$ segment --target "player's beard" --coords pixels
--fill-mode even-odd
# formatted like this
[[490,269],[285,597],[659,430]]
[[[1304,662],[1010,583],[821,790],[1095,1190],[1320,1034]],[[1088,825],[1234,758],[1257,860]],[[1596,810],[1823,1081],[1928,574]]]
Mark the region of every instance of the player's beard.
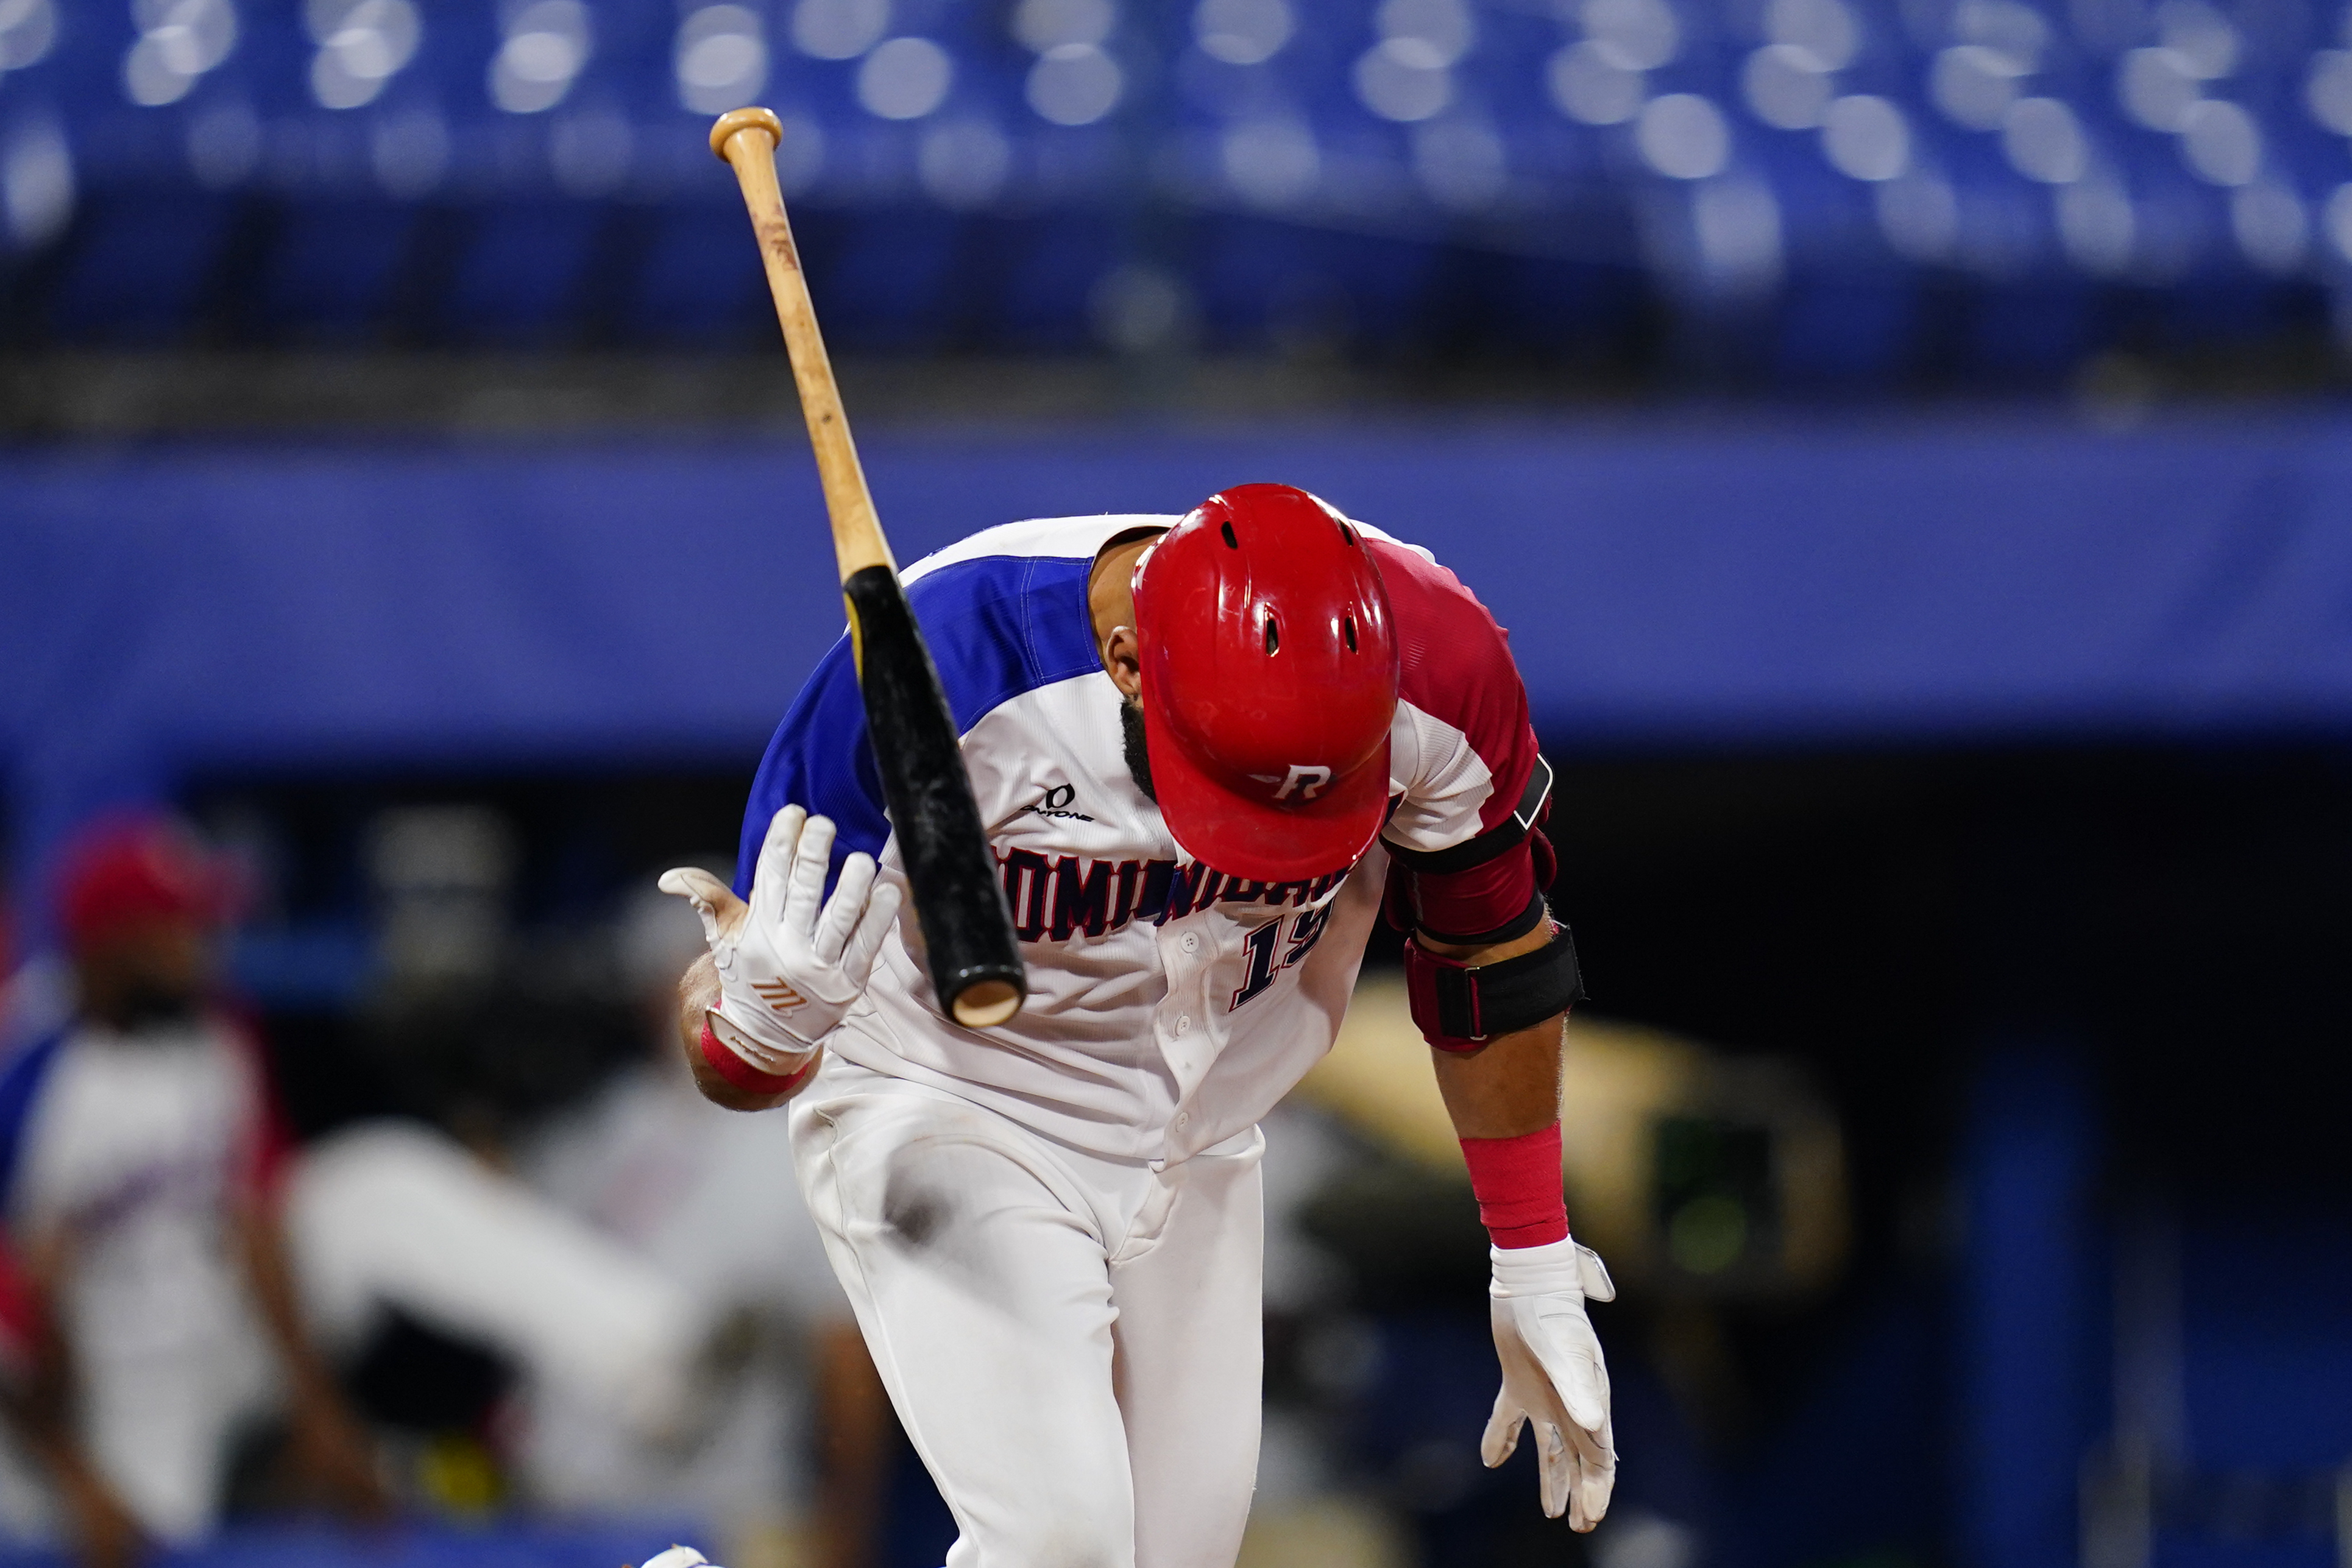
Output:
[[1120,714],[1125,760],[1139,791],[1156,805],[1157,798],[1151,776],[1143,712],[1139,700],[1122,696]]
[[123,1032],[133,1034],[150,1030],[165,1031],[184,1028],[200,1017],[202,998],[183,987],[138,978],[122,986],[115,1009],[117,1023]]

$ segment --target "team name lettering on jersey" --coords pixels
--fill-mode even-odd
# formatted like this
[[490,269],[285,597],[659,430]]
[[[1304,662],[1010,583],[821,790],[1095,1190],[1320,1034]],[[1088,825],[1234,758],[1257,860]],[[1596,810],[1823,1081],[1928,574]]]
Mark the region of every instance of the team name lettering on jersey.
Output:
[[1051,858],[1025,848],[995,851],[1016,935],[1023,942],[1066,941],[1076,936],[1098,937],[1139,921],[1160,925],[1220,904],[1269,907],[1308,907],[1319,904],[1346,876],[1344,872],[1312,880],[1267,883],[1230,876],[1195,862],[1083,859],[1068,855]]

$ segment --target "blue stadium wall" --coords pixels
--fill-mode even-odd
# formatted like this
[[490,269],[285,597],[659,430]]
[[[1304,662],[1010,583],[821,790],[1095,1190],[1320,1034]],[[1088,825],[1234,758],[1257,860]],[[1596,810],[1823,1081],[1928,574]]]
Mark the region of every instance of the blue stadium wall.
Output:
[[[2048,417],[1981,419],[1384,427],[1374,422],[1277,434],[887,434],[867,442],[867,467],[902,560],[990,524],[1033,515],[1184,508],[1218,486],[1274,477],[1309,486],[1360,517],[1435,549],[1509,627],[1539,726],[1554,745],[1605,747],[2088,737],[2342,729],[2352,722],[2352,426],[2333,416],[2160,426],[2109,436]],[[111,801],[163,796],[192,768],[751,758],[842,621],[817,486],[800,443],[614,440],[560,445],[100,446],[0,452],[0,742],[20,872],[76,819]]]

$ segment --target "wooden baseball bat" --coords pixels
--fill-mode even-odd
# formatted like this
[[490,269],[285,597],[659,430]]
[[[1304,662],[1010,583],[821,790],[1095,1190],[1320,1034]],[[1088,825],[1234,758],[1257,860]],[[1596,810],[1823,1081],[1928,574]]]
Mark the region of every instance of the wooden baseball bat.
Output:
[[872,502],[820,332],[773,167],[782,123],[767,108],[744,108],[719,117],[709,134],[712,150],[733,168],[751,215],[812,439],[830,520],[870,739],[938,997],[958,1021],[973,1029],[1003,1023],[1018,1012],[1025,995],[1025,974],[960,749],[959,735]]

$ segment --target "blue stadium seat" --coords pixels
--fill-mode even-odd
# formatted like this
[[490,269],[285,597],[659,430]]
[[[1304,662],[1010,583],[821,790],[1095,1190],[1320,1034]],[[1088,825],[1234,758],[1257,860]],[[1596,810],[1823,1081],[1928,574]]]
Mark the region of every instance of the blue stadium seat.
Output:
[[854,350],[893,353],[936,351],[951,345],[964,313],[959,286],[963,276],[958,255],[964,220],[937,206],[911,204],[888,210],[859,212],[822,208],[803,214],[797,226],[804,264],[829,343]]
[[190,133],[219,86],[199,76],[177,82],[178,98],[144,105],[127,99],[123,62],[137,39],[128,7],[58,7],[54,40],[45,57],[26,70],[0,79],[0,100],[16,136],[33,124],[43,124],[70,167],[70,226],[58,235],[54,285],[34,305],[38,329],[74,340],[131,344],[169,342],[186,334],[215,294],[236,213],[230,196],[198,183],[190,165]]
[[1892,268],[1867,271],[1810,270],[1791,282],[1777,313],[1771,371],[1780,383],[1800,388],[1858,389],[1896,382],[1914,360],[1919,329],[1920,290],[1916,278]]
[[[1636,361],[1647,342],[1656,305],[1652,282],[1630,256],[1605,262],[1461,252],[1457,257],[1475,257],[1475,284],[1468,289],[1461,335],[1489,348],[1516,357],[1531,355],[1580,368],[1605,371]],[[1621,210],[1618,221],[1631,222]]]
[[992,284],[990,339],[993,347],[1018,351],[1074,351],[1093,347],[1097,336],[1092,307],[1098,287],[1120,264],[1127,251],[1118,217],[1097,210],[1078,209],[1041,214],[998,217],[975,223],[973,235],[982,274]]
[[1392,341],[1413,328],[1438,249],[1429,243],[1355,235],[1238,214],[1209,217],[1195,225],[1191,267],[1199,292],[1203,324],[1209,341],[1221,348],[1260,349],[1286,340]]
[[131,346],[163,345],[177,341],[192,329],[220,282],[217,274],[229,240],[234,209],[227,198],[173,187],[110,185],[86,197],[64,254],[64,270],[47,301],[40,327],[68,340]]
[[923,0],[408,0],[397,59],[350,29],[321,40],[287,0],[218,0],[209,45],[142,39],[128,5],[49,4],[56,39],[34,60],[0,37],[0,141],[46,137],[31,154],[68,167],[77,219],[60,239],[42,210],[12,216],[13,305],[68,339],[154,340],[190,331],[202,310],[273,340],[355,340],[386,329],[406,278],[454,342],[530,343],[610,333],[633,342],[725,344],[760,328],[757,281],[729,183],[702,144],[717,108],[768,101],[793,125],[782,163],[841,341],[905,350],[951,342],[1062,352],[1094,341],[1093,291],[1132,252],[1183,271],[1210,344],[1255,347],[1303,332],[1377,344],[1472,339],[1531,350],[1625,340],[1645,298],[1752,338],[1771,374],[1791,385],[1888,382],[1916,366],[1926,295],[1965,301],[1934,362],[1992,382],[2047,379],[2116,331],[2153,346],[2225,343],[2307,328],[2345,267],[2327,205],[2351,180],[2352,56],[2332,56],[2333,24],[2290,8],[2219,10],[2188,0],[2105,33],[2079,8],[1999,0],[1905,8],[1890,0],[1579,0],[1553,8],[1467,0],[1025,0],[995,8]]
[[730,191],[721,200],[669,204],[646,211],[631,271],[620,304],[620,329],[633,340],[664,345],[717,348],[772,340],[773,330],[759,252],[744,207]]
[[2044,387],[2062,383],[2095,343],[2095,290],[2086,279],[2053,277],[2032,284],[1980,288],[1973,297],[1957,356],[1959,365],[1974,379],[1997,387]]
[[569,343],[580,335],[597,302],[592,294],[609,218],[603,206],[582,202],[544,197],[478,204],[462,215],[467,228],[432,326],[463,341],[516,348],[545,348]]
[[379,201],[304,201],[283,213],[257,282],[256,309],[272,336],[285,341],[355,342],[376,336],[389,327],[398,283],[412,255],[412,238],[419,225],[416,213],[403,204]]

